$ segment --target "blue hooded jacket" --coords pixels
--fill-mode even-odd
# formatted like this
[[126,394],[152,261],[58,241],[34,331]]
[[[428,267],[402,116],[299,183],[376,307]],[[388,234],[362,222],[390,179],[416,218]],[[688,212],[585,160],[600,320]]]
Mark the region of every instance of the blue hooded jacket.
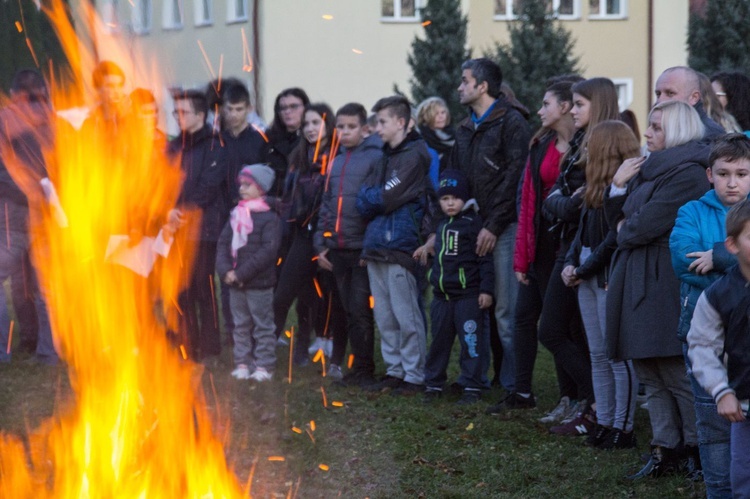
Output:
[[[681,311],[678,326],[678,338],[682,341],[686,341],[696,303],[702,291],[728,271],[736,262],[736,258],[726,250],[724,243],[726,236],[725,219],[730,207],[724,206],[713,189],[699,199],[687,203],[680,208],[669,241],[673,268],[680,282]],[[706,274],[699,274],[688,270],[689,265],[696,259],[686,257],[688,253],[708,250],[713,249],[713,270]]]

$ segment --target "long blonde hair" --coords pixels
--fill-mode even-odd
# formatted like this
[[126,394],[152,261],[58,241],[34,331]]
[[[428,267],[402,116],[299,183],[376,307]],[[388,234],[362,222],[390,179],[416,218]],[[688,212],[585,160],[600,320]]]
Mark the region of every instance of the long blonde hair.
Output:
[[611,182],[618,168],[625,159],[640,156],[640,145],[632,130],[625,123],[615,120],[607,120],[599,123],[590,130],[588,146],[588,160],[585,167],[586,179],[586,185],[583,197],[584,204],[590,208],[597,208],[602,207],[605,189]]

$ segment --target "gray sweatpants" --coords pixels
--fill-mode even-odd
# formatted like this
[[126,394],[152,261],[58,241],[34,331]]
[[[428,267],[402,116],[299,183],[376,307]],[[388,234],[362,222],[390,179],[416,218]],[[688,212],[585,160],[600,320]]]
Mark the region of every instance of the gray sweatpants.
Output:
[[270,372],[274,372],[276,361],[275,348],[276,344],[274,314],[273,309],[273,288],[263,289],[242,289],[230,288],[230,305],[235,326],[233,333],[234,343],[233,356],[235,365],[244,364],[250,366],[251,371],[256,367],[262,367]]
[[386,367],[386,374],[414,384],[423,384],[426,353],[426,332],[423,317],[418,302],[418,288],[415,276],[401,265],[381,262],[368,262],[367,267],[371,290],[374,300],[374,315],[381,337],[381,351]]

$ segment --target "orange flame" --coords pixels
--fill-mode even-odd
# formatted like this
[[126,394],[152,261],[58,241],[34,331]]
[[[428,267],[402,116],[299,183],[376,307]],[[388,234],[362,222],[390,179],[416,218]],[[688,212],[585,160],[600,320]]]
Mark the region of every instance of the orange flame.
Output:
[[[220,440],[215,436],[200,381],[202,368],[183,360],[184,346],[172,347],[167,340],[167,327],[174,329],[178,312],[173,306],[195,255],[189,232],[198,227],[199,216],[186,212],[187,224],[172,237],[159,232],[171,207],[175,206],[181,183],[181,170],[165,156],[161,142],[136,119],[117,120],[117,134],[95,124],[81,132],[47,118],[55,127],[56,141],[43,149],[49,177],[56,188],[60,209],[68,220],[67,227],[60,223],[59,211],[50,210],[34,175],[0,151],[12,174],[29,198],[29,205],[45,209],[33,210],[32,229],[40,236],[32,247],[32,256],[47,303],[56,345],[68,368],[76,406],[58,412],[29,438],[28,449],[18,436],[0,435],[0,490],[4,497],[62,498],[95,497],[242,497],[242,490],[227,464]],[[42,2],[70,62],[72,81],[53,87],[53,102],[64,109],[84,96],[92,103],[95,97],[86,83],[103,47],[87,52],[82,49],[62,0]],[[141,263],[128,251],[135,247],[152,248],[159,238],[172,243],[170,253],[143,278],[119,262]],[[85,19],[95,20],[94,10],[87,1],[80,3]],[[158,315],[154,307],[157,299],[162,305]]]

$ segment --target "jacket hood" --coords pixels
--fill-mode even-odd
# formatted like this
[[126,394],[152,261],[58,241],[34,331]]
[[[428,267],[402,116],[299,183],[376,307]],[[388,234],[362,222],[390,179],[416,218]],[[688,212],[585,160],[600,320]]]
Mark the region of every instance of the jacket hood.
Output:
[[699,199],[699,202],[715,210],[723,212],[725,214],[729,211],[729,207],[724,206],[722,202],[719,199],[714,189],[711,189]]
[[353,148],[349,149],[342,147],[341,151],[342,153],[351,152],[357,152],[369,150],[378,150],[382,149],[384,145],[381,138],[377,134],[373,133],[367,137],[357,146]]
[[641,175],[644,180],[652,180],[658,177],[672,169],[683,164],[692,163],[698,164],[704,168],[708,168],[709,164],[708,159],[710,148],[707,142],[701,141],[691,141],[684,144],[660,151],[653,152],[646,161],[641,170]]

